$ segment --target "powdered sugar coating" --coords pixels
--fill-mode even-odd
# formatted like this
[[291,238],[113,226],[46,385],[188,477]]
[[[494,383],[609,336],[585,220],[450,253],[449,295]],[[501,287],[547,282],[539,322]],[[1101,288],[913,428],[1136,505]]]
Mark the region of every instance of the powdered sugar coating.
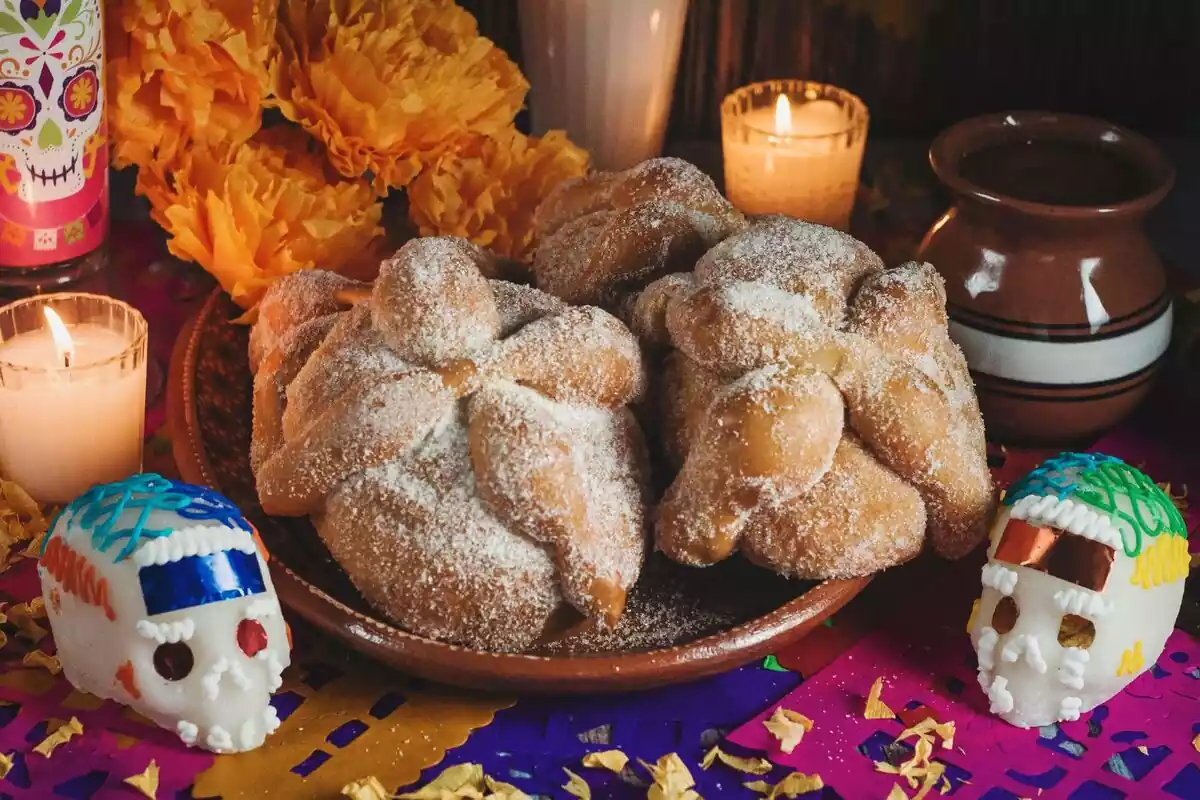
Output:
[[708,251],[696,264],[695,273],[700,281],[742,281],[758,283],[807,298],[826,323],[836,328],[843,328],[845,307],[854,290],[865,276],[885,269],[882,260],[863,243],[836,229],[787,217],[771,216],[757,220],[745,231],[730,237]]
[[[494,650],[526,650],[544,635],[565,601],[589,617],[612,623],[619,617],[627,589],[636,580],[645,552],[644,447],[622,403],[638,394],[646,381],[635,339],[620,323],[597,309],[576,309],[536,290],[483,278],[469,252],[449,239],[412,242],[385,265],[369,301],[334,317],[301,367],[283,368],[289,357],[269,355],[276,402],[256,403],[255,444],[260,500],[269,513],[310,514],[326,545],[367,599],[400,624],[417,633]],[[536,472],[549,441],[560,457],[554,468]],[[555,400],[536,388],[553,387],[556,374],[571,390]],[[407,326],[414,334],[400,341],[396,334]]]
[[559,187],[539,206],[539,237],[532,267],[540,288],[572,302],[599,304],[611,309],[619,308],[625,296],[664,274],[689,269],[706,250],[744,226],[744,219],[718,192],[710,179],[694,166],[678,159],[653,159],[620,173],[599,173]]
[[[742,419],[713,418],[723,390],[711,388],[714,380],[731,386],[774,365],[828,374],[845,400],[849,422],[838,468],[822,470],[806,485],[775,493],[754,508],[753,519],[737,522],[754,541],[742,541],[754,560],[788,575],[819,578],[863,575],[913,557],[913,531],[927,528],[935,550],[948,557],[961,557],[983,538],[995,495],[987,467],[982,421],[964,360],[947,335],[944,286],[932,267],[912,263],[888,272],[867,246],[836,230],[785,218],[767,218],[709,250],[690,277],[668,276],[647,287],[632,314],[639,332],[652,341],[670,340],[680,358],[670,367],[676,412],[668,414],[668,450],[685,454],[683,468],[667,496],[689,509],[690,520],[660,514],[656,534],[660,548],[684,563],[705,563],[729,552],[728,533],[728,506],[705,472],[725,469],[733,451],[704,452],[705,469],[691,468],[715,426],[737,429],[771,408],[750,409]],[[782,460],[768,468],[783,477],[789,468]],[[863,492],[854,509],[843,507],[853,492]],[[711,407],[701,413],[707,394]]]
[[474,358],[489,349],[501,329],[501,317],[487,279],[480,270],[478,249],[461,239],[450,237],[428,237],[418,240],[419,246],[406,246],[381,265],[372,296],[372,325],[397,354],[414,363],[432,366],[457,358]]
[[304,322],[345,309],[345,305],[337,300],[337,293],[342,290],[367,287],[366,285],[334,273],[321,270],[302,270],[283,277],[271,285],[256,308],[257,320],[250,333],[249,356],[251,371],[256,372],[265,356],[280,346],[289,333]]
[[479,497],[470,461],[464,406],[457,403],[409,462],[396,461],[349,476],[329,497],[324,511],[312,520],[331,553],[352,578],[367,601],[418,635],[500,651],[520,651],[533,644],[561,602],[552,550],[516,532],[499,520]]

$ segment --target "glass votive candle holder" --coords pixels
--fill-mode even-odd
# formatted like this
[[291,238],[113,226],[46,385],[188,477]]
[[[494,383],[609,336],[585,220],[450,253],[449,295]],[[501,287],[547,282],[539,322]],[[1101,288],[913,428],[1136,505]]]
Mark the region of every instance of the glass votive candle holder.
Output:
[[37,502],[56,504],[68,502],[95,484],[117,480],[141,471],[143,453],[148,334],[146,321],[139,312],[124,302],[100,295],[70,293],[33,296],[0,309],[0,474],[22,486]]
[[869,112],[861,99],[848,91],[831,85],[801,80],[776,80],[751,84],[728,95],[721,105],[722,139],[726,191],[730,201],[747,215],[782,214],[846,230],[850,222],[868,130]]

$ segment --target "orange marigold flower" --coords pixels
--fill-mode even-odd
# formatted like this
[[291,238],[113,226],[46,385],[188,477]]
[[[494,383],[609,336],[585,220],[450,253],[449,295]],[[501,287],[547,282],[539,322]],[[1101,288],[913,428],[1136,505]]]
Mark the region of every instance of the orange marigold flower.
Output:
[[118,168],[168,161],[191,142],[203,145],[240,143],[249,139],[261,126],[261,103],[269,88],[268,64],[275,40],[276,4],[273,0],[118,0],[106,21],[110,120],[114,140],[113,161]]
[[508,127],[522,104],[529,85],[516,67],[490,40],[479,36],[474,18],[449,0],[283,0],[277,36],[280,51],[272,64],[273,104],[326,146],[330,160],[347,178],[373,173],[377,190],[406,186],[426,164],[470,134],[495,134]]
[[443,155],[420,175],[409,188],[410,217],[423,235],[455,235],[463,237],[509,258],[524,259],[529,256],[533,237],[533,218],[538,203],[556,183],[585,174],[588,162],[587,153],[569,141],[562,131],[552,131],[540,138],[527,137],[511,129],[494,137],[475,137],[457,152]]
[[246,144],[187,149],[172,166],[140,170],[137,190],[151,201],[153,219],[171,235],[168,247],[176,257],[196,262],[213,275],[239,305],[251,309],[274,279],[302,268],[353,269],[361,259],[377,258],[383,230],[379,225],[382,209],[367,181],[342,179],[329,169],[323,156],[308,151],[312,141],[301,131],[289,126],[264,130]]

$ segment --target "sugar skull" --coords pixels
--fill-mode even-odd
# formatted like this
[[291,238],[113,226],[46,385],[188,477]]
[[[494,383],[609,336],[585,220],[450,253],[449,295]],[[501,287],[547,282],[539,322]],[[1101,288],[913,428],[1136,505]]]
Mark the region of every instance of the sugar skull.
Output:
[[252,527],[228,500],[211,491],[145,473],[117,483],[96,486],[63,509],[45,540],[39,568],[46,608],[65,676],[79,689],[129,705],[158,724],[176,732],[185,743],[217,752],[236,752],[257,748],[280,723],[269,700],[290,660],[289,634],[268,572],[265,551]]
[[1157,660],[1174,626],[1181,604],[1190,561],[1184,520],[1170,497],[1142,472],[1113,457],[1099,454],[1064,453],[1046,461],[1011,487],[992,530],[986,566],[982,570],[983,589],[968,626],[977,655],[979,681],[993,712],[1019,728],[1071,721],[1114,696]]
[[18,0],[0,12],[0,197],[15,193],[25,203],[46,203],[77,195],[97,168],[106,168],[97,161],[103,145],[103,41],[100,0]]

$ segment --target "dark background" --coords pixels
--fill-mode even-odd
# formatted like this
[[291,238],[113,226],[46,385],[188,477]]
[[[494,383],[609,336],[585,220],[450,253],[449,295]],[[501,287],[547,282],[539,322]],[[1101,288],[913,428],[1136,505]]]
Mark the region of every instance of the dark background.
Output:
[[[718,105],[725,94],[749,82],[774,78],[795,77],[835,83],[860,95],[870,109],[872,137],[929,137],[953,121],[985,112],[1030,108],[1090,114],[1160,137],[1200,136],[1200,3],[1195,0],[691,0],[668,136],[669,141],[719,138]],[[519,61],[521,52],[516,0],[458,0],[477,16],[481,31]]]

